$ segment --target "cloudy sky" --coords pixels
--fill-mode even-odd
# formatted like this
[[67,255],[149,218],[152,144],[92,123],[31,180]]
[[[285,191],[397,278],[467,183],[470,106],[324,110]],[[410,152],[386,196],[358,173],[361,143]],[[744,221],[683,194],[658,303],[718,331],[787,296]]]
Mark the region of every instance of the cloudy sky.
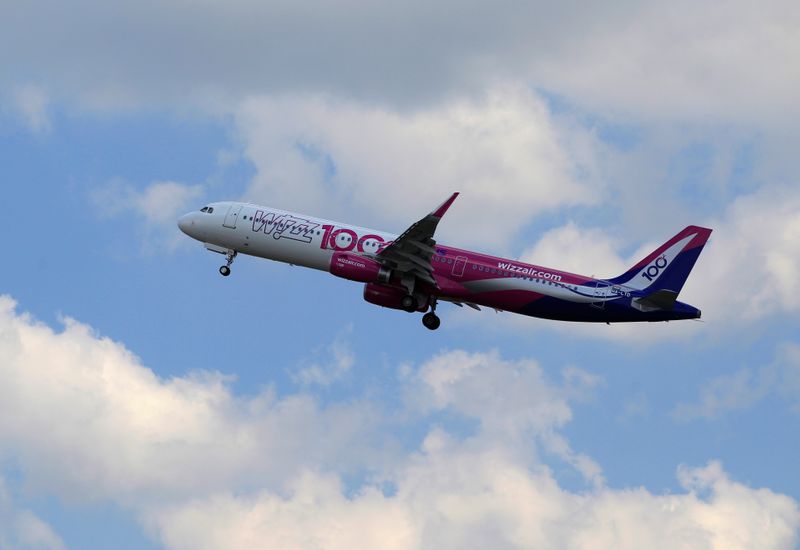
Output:
[[[75,549],[388,548],[794,548],[800,538],[800,180],[796,162],[800,133],[800,10],[795,2],[450,2],[342,2],[7,0],[0,8],[0,151],[5,259],[0,275],[0,548]],[[242,199],[399,233],[455,190],[463,192],[440,226],[439,241],[587,274],[614,276],[690,222],[715,230],[680,298],[703,309],[703,321],[636,326],[583,326],[442,306],[442,328],[432,334],[413,316],[363,303],[360,285],[287,265],[240,256],[227,280],[217,274],[220,259],[178,232],[175,218],[212,200]]]

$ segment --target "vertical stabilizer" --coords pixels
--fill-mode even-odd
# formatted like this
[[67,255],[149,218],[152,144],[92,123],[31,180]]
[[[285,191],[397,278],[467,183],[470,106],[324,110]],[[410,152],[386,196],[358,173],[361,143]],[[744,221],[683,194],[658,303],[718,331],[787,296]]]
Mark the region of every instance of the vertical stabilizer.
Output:
[[710,235],[713,230],[697,226],[688,226],[639,262],[622,275],[609,280],[612,284],[624,285],[633,289],[651,292],[666,290],[674,292],[677,297]]

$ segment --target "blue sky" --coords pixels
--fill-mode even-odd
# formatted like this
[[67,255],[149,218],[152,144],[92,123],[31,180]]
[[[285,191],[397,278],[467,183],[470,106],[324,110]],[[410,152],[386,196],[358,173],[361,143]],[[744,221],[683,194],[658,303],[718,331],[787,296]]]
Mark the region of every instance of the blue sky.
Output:
[[[85,0],[67,14],[54,3],[18,4],[0,24],[0,162],[4,168],[6,259],[0,282],[0,548],[188,548],[743,547],[793,548],[800,528],[797,431],[800,411],[800,191],[791,144],[796,142],[800,76],[791,61],[800,51],[791,4],[776,2],[757,12],[736,2],[722,18],[711,3],[627,6],[617,2],[582,10],[536,5],[505,10],[486,4],[459,10],[352,5],[342,10],[237,2],[201,5],[188,15],[173,1],[150,6],[123,2],[113,14],[100,2]],[[209,201],[239,198],[399,233],[456,189],[463,192],[440,226],[440,241],[597,276],[616,275],[690,222],[715,230],[680,298],[701,308],[705,321],[636,326],[582,326],[441,306],[442,329],[429,333],[415,316],[366,304],[359,284],[274,262],[239,256],[229,279],[218,275],[220,259],[178,232],[176,217]]]

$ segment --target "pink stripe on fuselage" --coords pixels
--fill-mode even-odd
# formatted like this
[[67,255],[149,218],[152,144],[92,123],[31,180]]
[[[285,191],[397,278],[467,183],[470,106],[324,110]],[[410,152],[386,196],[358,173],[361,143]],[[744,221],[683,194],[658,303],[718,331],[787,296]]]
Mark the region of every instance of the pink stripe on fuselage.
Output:
[[[436,246],[437,252],[431,260],[434,272],[438,276],[445,277],[456,282],[466,282],[502,278],[522,278],[533,277],[532,273],[538,272],[553,275],[545,278],[565,284],[580,285],[596,280],[593,278],[508,259],[491,256],[446,246]],[[498,264],[508,264],[522,269],[519,270],[505,269],[498,267]],[[465,260],[463,274],[459,275],[460,269],[459,259]],[[473,268],[473,266],[483,267],[483,270]]]

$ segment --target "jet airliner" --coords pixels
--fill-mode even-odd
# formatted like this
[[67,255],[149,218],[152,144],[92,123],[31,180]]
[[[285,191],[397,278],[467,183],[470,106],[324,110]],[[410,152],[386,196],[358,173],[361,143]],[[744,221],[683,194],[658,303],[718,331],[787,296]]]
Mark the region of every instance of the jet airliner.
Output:
[[177,224],[184,233],[203,243],[206,249],[224,255],[227,262],[218,269],[222,276],[228,276],[239,253],[327,271],[336,276],[364,284],[363,298],[368,302],[388,308],[423,313],[422,322],[427,329],[434,330],[441,324],[436,312],[438,302],[443,301],[476,309],[484,307],[555,320],[586,322],[611,322],[664,321],[700,318],[701,310],[676,300],[712,229],[689,225],[621,275],[604,280],[438,244],[433,238],[437,225],[459,194],[454,192],[443,204],[398,235],[248,203],[236,202],[215,202],[181,217]]

